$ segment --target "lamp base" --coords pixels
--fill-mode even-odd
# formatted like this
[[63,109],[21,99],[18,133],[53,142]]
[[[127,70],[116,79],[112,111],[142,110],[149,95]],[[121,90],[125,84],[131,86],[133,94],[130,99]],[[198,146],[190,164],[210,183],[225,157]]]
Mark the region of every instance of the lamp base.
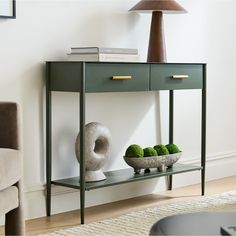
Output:
[[150,31],[149,44],[148,53],[147,62],[166,62],[166,53],[164,36],[163,21],[163,13],[159,11],[153,11],[152,14],[151,30]]

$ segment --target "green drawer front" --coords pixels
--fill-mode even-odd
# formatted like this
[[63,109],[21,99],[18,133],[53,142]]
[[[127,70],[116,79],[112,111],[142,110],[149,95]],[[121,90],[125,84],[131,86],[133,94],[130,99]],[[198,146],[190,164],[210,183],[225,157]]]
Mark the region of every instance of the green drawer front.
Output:
[[50,79],[50,87],[52,91],[58,91],[75,92],[79,92],[80,90],[80,80],[82,77],[82,72],[81,74],[82,68],[82,63],[72,62],[55,62],[53,63],[47,63],[47,67]]
[[[86,83],[85,88],[86,86],[86,92],[113,92],[136,91],[149,91],[149,65],[145,64],[139,64],[107,63],[86,63],[86,67],[85,71],[86,79],[85,78]],[[122,79],[112,80],[113,76],[131,76],[131,79],[121,80]]]
[[[151,67],[151,82],[150,86],[151,90],[164,90],[185,89],[201,89],[203,85],[203,65],[197,64],[152,64]],[[188,76],[188,78],[183,78],[175,79],[171,77],[174,75],[181,75]]]

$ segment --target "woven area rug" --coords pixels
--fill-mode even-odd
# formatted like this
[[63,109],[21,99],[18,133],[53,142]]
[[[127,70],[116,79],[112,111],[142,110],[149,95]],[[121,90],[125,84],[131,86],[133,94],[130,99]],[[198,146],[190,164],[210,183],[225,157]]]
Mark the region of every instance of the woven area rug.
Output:
[[126,214],[119,217],[104,220],[75,227],[61,230],[53,232],[54,233],[43,234],[43,236],[60,236],[67,235],[90,236],[97,236],[101,235],[106,236],[125,236],[148,235],[152,225],[157,221],[167,216],[179,214],[183,213],[187,213],[203,211],[236,211],[236,190],[229,192],[206,197],[198,197],[197,199],[181,202],[169,204],[154,208],[150,208],[143,210]]

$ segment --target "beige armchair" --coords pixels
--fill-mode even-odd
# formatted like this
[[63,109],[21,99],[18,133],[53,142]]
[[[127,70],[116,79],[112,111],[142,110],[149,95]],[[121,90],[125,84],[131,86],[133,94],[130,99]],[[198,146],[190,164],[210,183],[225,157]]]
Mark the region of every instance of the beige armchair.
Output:
[[19,109],[16,103],[6,102],[0,102],[0,215],[3,216],[5,215],[5,235],[25,235],[25,224],[23,216],[22,191],[21,183],[22,171],[22,162],[20,136]]

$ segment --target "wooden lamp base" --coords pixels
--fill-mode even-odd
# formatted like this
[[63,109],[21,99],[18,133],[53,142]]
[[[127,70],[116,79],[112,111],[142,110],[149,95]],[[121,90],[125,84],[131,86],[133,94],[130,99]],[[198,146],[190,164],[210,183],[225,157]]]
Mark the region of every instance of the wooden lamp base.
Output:
[[163,19],[163,13],[160,11],[153,11],[152,14],[151,30],[150,31],[149,44],[148,53],[147,62],[166,62],[166,53],[164,36]]

